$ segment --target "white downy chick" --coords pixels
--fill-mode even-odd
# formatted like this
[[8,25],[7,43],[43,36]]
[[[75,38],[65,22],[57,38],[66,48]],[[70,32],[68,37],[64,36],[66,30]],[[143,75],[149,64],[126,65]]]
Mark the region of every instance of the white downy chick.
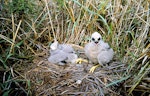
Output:
[[[89,42],[89,43],[85,45],[84,50],[85,50],[85,54],[88,58],[89,60],[95,64],[99,64],[98,63],[101,65],[107,64],[108,63],[112,60],[114,53],[113,49],[109,47],[111,46],[108,45],[108,43],[106,43],[102,40],[102,36],[97,32],[94,32],[91,37],[91,42]],[[93,71],[96,69],[94,68],[95,69],[91,71]]]
[[51,44],[50,49],[51,47],[50,52],[50,58],[49,56],[48,61],[55,64],[64,65],[67,63],[75,63],[75,61],[78,57],[75,53],[75,52],[71,45],[65,44],[59,44],[58,41],[55,40],[54,43]]

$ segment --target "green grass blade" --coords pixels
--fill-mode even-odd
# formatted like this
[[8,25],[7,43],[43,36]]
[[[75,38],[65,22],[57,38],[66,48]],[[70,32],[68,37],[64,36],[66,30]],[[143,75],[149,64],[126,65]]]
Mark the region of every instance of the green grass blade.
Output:
[[119,83],[123,81],[128,79],[130,76],[126,76],[128,77],[124,77],[119,80],[114,81],[106,85],[106,87],[111,87],[109,86],[117,85],[117,83]]

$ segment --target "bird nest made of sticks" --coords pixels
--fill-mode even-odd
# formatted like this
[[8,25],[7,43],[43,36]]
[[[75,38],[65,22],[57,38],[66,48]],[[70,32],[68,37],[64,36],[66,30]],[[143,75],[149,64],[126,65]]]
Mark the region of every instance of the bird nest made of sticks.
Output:
[[35,59],[33,64],[31,66],[33,65],[32,69],[31,69],[28,71],[26,73],[27,78],[31,81],[32,86],[32,90],[36,95],[45,96],[61,96],[80,96],[78,95],[85,96],[106,96],[108,93],[108,96],[118,96],[120,95],[122,90],[118,90],[123,88],[120,87],[121,81],[120,84],[113,84],[112,82],[119,80],[121,77],[121,75],[126,68],[125,69],[125,64],[115,61],[113,61],[107,66],[97,68],[94,73],[89,73],[89,69],[94,65],[90,63],[74,64],[66,64],[65,66],[61,66],[56,64],[52,64],[48,62],[47,57],[47,56],[43,57],[40,57]]

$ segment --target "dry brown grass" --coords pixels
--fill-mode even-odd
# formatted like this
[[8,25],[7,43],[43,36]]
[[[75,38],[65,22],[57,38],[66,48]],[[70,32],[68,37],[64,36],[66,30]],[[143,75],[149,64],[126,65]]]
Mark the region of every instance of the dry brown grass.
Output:
[[[45,57],[35,58],[34,61],[35,62],[31,64],[32,68],[26,72],[25,73],[26,78],[29,80],[31,80],[32,88],[31,86],[32,92],[38,96],[39,95],[49,95],[60,96],[58,95],[66,96],[71,95],[91,96],[95,95],[96,96],[103,96],[107,94],[110,95],[115,96],[119,96],[119,94],[127,94],[123,88],[121,84],[122,84],[123,79],[121,78],[121,74],[119,73],[123,73],[126,69],[125,64],[121,64],[121,62],[117,62],[113,61],[114,62],[110,63],[110,66],[103,68],[99,68],[92,74],[93,73],[89,73],[89,69],[94,65],[89,63],[75,64],[68,64],[65,66],[59,66],[55,64],[52,64],[47,61],[47,56]],[[121,81],[115,82],[119,79],[122,79]],[[115,81],[114,85],[110,83],[113,82]],[[84,55],[82,53],[82,59]],[[123,78],[125,79],[129,78],[127,77],[128,78]]]
[[[35,93],[30,92],[34,90],[37,95],[42,94],[50,94],[55,95],[60,93],[66,95],[70,94],[95,95],[103,94],[103,89],[107,90],[106,93],[110,93],[112,95],[117,95],[122,94],[121,89],[125,95],[134,95],[138,92],[142,95],[146,95],[150,93],[149,78],[149,74],[150,66],[149,62],[150,54],[150,34],[149,30],[150,26],[150,17],[149,0],[83,0],[69,0],[71,1],[63,0],[46,0],[34,1],[32,7],[27,8],[27,10],[33,10],[33,14],[29,11],[21,12],[25,9],[14,12],[13,14],[9,12],[8,6],[3,6],[8,4],[11,2],[7,1],[1,0],[0,9],[0,53],[0,61],[2,64],[0,73],[1,75],[0,94],[23,94],[30,95]],[[72,72],[68,74],[67,66],[65,70],[55,70],[63,67],[51,64],[50,68],[49,65],[47,61],[43,63],[38,66],[39,63],[46,59],[49,54],[49,43],[50,45],[55,37],[60,43],[69,43],[79,45],[83,47],[88,41],[92,32],[97,31],[102,34],[104,40],[108,42],[115,52],[115,57],[114,61],[121,62],[116,66],[124,66],[122,72],[118,72],[110,74],[102,74],[98,73],[99,75],[95,76],[97,73],[89,74],[88,72],[81,74],[85,76],[81,85],[76,85],[72,74],[77,74]],[[101,81],[106,78],[107,80],[107,84],[103,84],[105,80]],[[71,90],[70,92],[63,90],[65,85],[66,90]],[[20,8],[19,5],[14,8]],[[87,93],[91,91],[95,93]],[[55,67],[53,71],[52,66]],[[40,57],[40,60],[36,59]],[[104,71],[106,69],[100,69]],[[19,91],[15,89],[17,87]],[[122,85],[124,87],[119,87]],[[36,62],[32,61],[36,60]],[[112,69],[107,71],[111,71]],[[11,86],[15,85],[15,87]]]

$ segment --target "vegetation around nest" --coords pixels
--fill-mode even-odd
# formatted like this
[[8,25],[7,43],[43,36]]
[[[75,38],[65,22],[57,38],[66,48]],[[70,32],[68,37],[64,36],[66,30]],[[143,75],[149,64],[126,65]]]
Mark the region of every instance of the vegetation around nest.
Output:
[[[4,96],[11,95],[17,96],[37,94],[33,88],[36,88],[35,83],[35,79],[37,80],[36,84],[43,84],[41,80],[45,78],[38,80],[34,76],[33,72],[38,73],[43,68],[37,69],[35,68],[35,64],[39,64],[41,62],[37,59],[42,57],[44,60],[48,56],[49,44],[51,44],[54,38],[57,38],[58,41],[62,43],[70,43],[82,46],[84,46],[88,41],[92,32],[97,31],[102,35],[104,40],[108,42],[115,51],[115,59],[125,64],[125,71],[121,72],[117,77],[121,77],[115,80],[110,82],[103,87],[110,89],[113,94],[118,95],[122,94],[121,91],[115,92],[112,88],[118,87],[117,84],[121,84],[124,89],[125,96],[136,96],[136,92],[142,96],[150,94],[150,29],[150,1],[148,0],[0,0],[0,65],[0,95]],[[68,76],[67,71],[65,76],[63,73],[59,76],[54,70],[52,74],[52,71],[48,74],[50,75],[59,77],[63,76],[67,78]],[[101,92],[101,83],[96,81],[100,79],[91,79],[98,85],[97,90]],[[44,88],[44,84],[39,90],[47,90],[46,88],[52,86],[45,86],[45,89]],[[56,89],[52,91],[49,91],[54,93],[51,95],[57,95]],[[48,76],[44,72],[40,75],[38,79],[43,75]],[[90,84],[85,81],[84,84]],[[82,88],[81,87],[82,91],[87,89]],[[32,74],[28,74],[33,70]],[[57,87],[52,87],[52,88],[59,88]],[[49,81],[55,83],[57,82]],[[47,80],[51,78],[45,79]],[[57,81],[59,81],[57,77]],[[69,84],[71,84],[71,80]]]

